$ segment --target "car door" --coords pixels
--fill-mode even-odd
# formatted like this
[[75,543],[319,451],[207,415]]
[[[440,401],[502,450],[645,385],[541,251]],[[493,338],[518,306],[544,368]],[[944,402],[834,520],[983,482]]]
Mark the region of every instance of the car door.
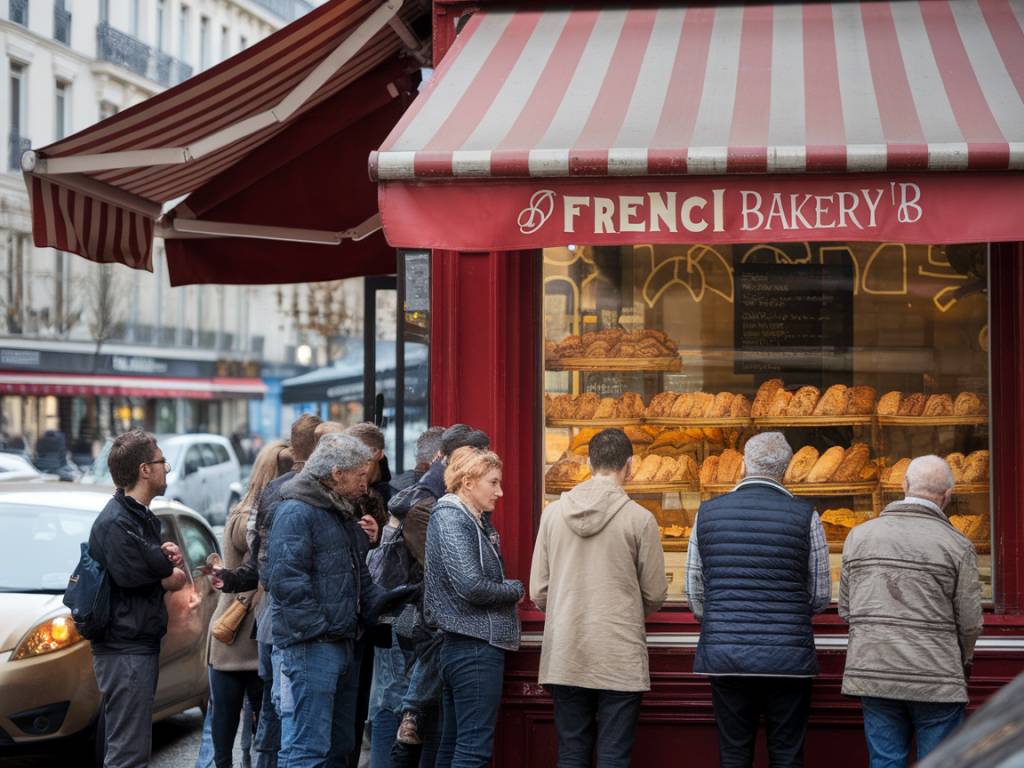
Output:
[[182,470],[179,492],[174,496],[183,503],[201,514],[207,514],[208,503],[204,495],[204,489],[202,473],[203,467],[203,456],[198,444],[193,444],[186,450]]
[[219,594],[197,569],[204,565],[209,554],[219,550],[208,528],[187,515],[174,515],[178,536],[188,574],[188,582],[183,589],[166,596],[168,611],[168,631],[162,646],[160,691],[165,706],[196,697],[206,690],[207,661],[206,646],[207,631]]
[[221,494],[220,483],[219,460],[215,451],[210,443],[204,442],[199,444],[203,460],[203,468],[201,474],[207,508],[204,515],[212,523],[224,523],[226,518],[224,506],[227,495]]

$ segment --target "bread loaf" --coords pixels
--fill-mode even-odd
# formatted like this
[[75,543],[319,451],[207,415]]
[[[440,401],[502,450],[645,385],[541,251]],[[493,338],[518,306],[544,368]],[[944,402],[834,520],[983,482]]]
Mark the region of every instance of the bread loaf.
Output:
[[712,455],[707,457],[701,465],[699,471],[699,480],[701,485],[710,485],[715,483],[719,464],[719,455]]
[[959,483],[963,482],[963,477],[965,461],[965,455],[960,452],[955,452],[946,456],[946,461],[949,465],[955,482]]
[[907,458],[903,458],[898,461],[888,470],[884,481],[891,484],[902,485],[906,471],[912,459]]
[[641,462],[634,479],[635,483],[649,483],[654,481],[662,462],[663,457],[649,453]]
[[647,417],[661,417],[666,416],[677,396],[675,392],[663,392],[655,395],[647,406],[646,413]]
[[737,394],[732,401],[730,408],[729,416],[734,418],[747,417],[751,416],[751,404],[747,397],[741,394]]
[[743,465],[743,457],[741,453],[732,449],[726,449],[720,456],[716,478],[716,482],[721,483],[727,483],[731,484],[739,481],[742,475]]
[[923,410],[922,415],[928,417],[934,417],[949,416],[953,415],[954,409],[954,404],[950,396],[946,394],[936,394],[928,397]]
[[807,416],[812,414],[820,398],[820,392],[817,387],[811,386],[805,386],[796,391],[785,412],[784,416]]
[[869,447],[863,443],[854,443],[850,448],[846,450],[842,460],[831,477],[831,481],[837,483],[858,482],[861,471],[868,462],[870,455]]
[[651,444],[654,439],[648,431],[638,426],[628,425],[623,428],[624,432],[629,439],[631,443],[642,445]]
[[812,446],[804,446],[795,453],[790,462],[783,479],[784,484],[797,484],[803,482],[819,458],[819,453],[817,449]]
[[846,413],[850,395],[849,389],[845,385],[837,384],[829,387],[813,409],[812,415],[819,416],[833,416],[842,415]]
[[958,395],[954,404],[954,415],[959,416],[968,416],[983,415],[984,411],[981,398],[976,393],[964,391]]
[[696,462],[693,457],[688,454],[680,454],[676,459],[676,469],[671,479],[674,482],[693,484],[697,483],[698,475],[698,470]]
[[897,414],[899,416],[917,417],[923,415],[924,408],[926,401],[923,393],[913,393],[901,399]]
[[793,394],[783,389],[778,389],[773,395],[768,407],[765,417],[779,417],[785,414],[789,405],[793,398]]
[[600,396],[593,392],[587,392],[579,396],[574,403],[574,414],[573,418],[580,419],[593,419],[601,400]]
[[899,391],[891,391],[882,396],[877,405],[877,414],[881,416],[896,416],[899,410],[903,394]]
[[704,415],[713,418],[720,418],[729,416],[732,403],[735,397],[734,393],[726,392],[721,392],[716,395],[708,413]]
[[849,388],[849,399],[847,407],[847,413],[853,415],[869,415],[873,413],[875,409],[876,391],[873,387],[864,385],[860,385]]
[[606,397],[601,399],[595,411],[593,418],[598,419],[610,419],[615,418],[616,410],[616,402],[614,398]]
[[843,460],[846,452],[841,446],[833,446],[825,451],[819,458],[808,474],[804,482],[811,484],[824,483],[829,482],[835,472]]
[[683,419],[688,418],[692,410],[695,400],[694,393],[682,393],[674,400],[668,415],[672,418]]
[[619,399],[616,405],[616,414],[618,418],[638,418],[644,415],[645,408],[644,403],[638,394],[634,392],[625,392]]
[[869,461],[861,470],[857,479],[858,481],[865,482],[878,479],[878,467],[875,461]]
[[751,408],[751,416],[756,417],[769,416],[768,409],[773,397],[778,390],[782,389],[784,385],[782,380],[777,378],[773,378],[767,380],[760,385],[755,396],[754,402]]
[[989,451],[985,450],[979,450],[973,452],[967,456],[964,462],[963,479],[963,483],[976,483],[987,482],[989,475]]
[[667,483],[671,481],[678,467],[677,463],[673,457],[668,456],[662,457],[657,471],[654,477],[654,481],[660,483]]
[[705,418],[709,416],[715,402],[715,396],[704,392],[694,393],[694,402],[693,407],[688,418]]

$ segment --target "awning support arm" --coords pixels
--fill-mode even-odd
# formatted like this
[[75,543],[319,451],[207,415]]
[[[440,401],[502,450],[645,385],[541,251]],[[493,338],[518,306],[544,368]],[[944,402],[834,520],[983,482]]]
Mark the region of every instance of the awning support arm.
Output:
[[117,169],[182,164],[203,158],[272,125],[286,121],[359,51],[366,43],[395,17],[404,0],[386,0],[322,61],[288,94],[274,107],[240,121],[184,147],[175,147],[46,158],[40,157],[33,149],[23,153],[21,161],[23,171],[42,175],[50,175],[97,172]]
[[134,195],[121,189],[81,174],[65,174],[50,180],[54,183],[106,203],[137,213],[155,221],[161,214],[162,208],[160,204],[139,196]]
[[382,228],[380,213],[377,213],[355,227],[337,232],[321,230],[207,221],[203,220],[175,218],[170,221],[162,221],[156,233],[166,239],[175,238],[205,238],[228,237],[329,245],[339,245],[345,240],[361,241]]

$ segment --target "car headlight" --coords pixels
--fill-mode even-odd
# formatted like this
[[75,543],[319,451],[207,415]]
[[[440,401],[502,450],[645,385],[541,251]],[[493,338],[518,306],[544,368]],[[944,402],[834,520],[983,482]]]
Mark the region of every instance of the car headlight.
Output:
[[19,660],[55,652],[69,647],[83,640],[78,632],[70,615],[65,614],[51,618],[37,625],[28,633],[15,650],[11,660]]

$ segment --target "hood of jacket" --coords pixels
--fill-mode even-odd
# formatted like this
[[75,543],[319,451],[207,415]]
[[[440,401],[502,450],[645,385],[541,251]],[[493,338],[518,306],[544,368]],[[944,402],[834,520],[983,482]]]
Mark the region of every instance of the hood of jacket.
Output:
[[336,510],[345,517],[354,520],[357,516],[355,506],[323,485],[319,480],[308,475],[302,471],[282,486],[282,500],[294,499],[318,508]]
[[561,516],[572,531],[584,539],[600,532],[630,500],[623,488],[610,479],[595,477],[580,484],[561,496]]

